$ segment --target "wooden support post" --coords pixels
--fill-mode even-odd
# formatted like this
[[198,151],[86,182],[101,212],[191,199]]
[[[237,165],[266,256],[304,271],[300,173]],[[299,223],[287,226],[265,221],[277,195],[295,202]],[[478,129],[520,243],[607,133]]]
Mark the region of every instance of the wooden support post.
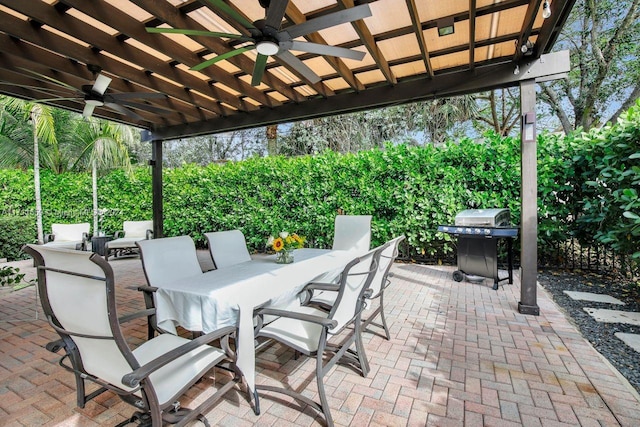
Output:
[[163,238],[163,178],[162,174],[163,170],[163,141],[152,137],[151,141],[152,145],[152,158],[149,163],[152,167],[152,192],[153,228],[154,238]]
[[521,111],[521,227],[521,299],[518,305],[518,311],[523,314],[539,315],[540,311],[537,302],[537,172],[536,113],[535,79],[520,81]]

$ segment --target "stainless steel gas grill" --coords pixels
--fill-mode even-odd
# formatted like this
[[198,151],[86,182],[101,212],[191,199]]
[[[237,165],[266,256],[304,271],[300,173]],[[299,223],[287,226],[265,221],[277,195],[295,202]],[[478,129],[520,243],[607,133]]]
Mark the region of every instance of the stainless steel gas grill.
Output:
[[[457,269],[453,274],[453,279],[459,282],[467,276],[479,276],[494,279],[493,289],[497,291],[499,282],[507,280],[509,284],[513,284],[513,268],[512,241],[517,237],[518,229],[510,226],[510,211],[506,209],[473,209],[460,212],[455,219],[455,225],[440,225],[437,231],[451,234],[457,237]],[[498,267],[498,254],[499,242],[506,239],[508,268],[506,277],[500,277]]]

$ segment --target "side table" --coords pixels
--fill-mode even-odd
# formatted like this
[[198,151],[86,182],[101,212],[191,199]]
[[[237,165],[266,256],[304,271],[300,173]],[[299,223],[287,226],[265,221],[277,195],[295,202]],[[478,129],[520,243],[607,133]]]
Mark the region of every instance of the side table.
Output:
[[91,238],[91,240],[92,252],[96,253],[101,256],[104,256],[105,252],[105,246],[106,242],[113,240],[113,236],[95,236]]

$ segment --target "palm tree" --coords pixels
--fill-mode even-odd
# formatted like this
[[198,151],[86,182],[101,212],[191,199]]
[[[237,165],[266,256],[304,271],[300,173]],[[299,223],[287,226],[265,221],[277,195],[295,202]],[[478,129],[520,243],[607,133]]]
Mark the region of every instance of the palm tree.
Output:
[[[41,142],[49,147],[57,147],[57,142],[52,107],[36,103],[22,101],[14,98],[2,97],[0,101],[1,108],[0,113],[0,167],[13,167],[17,166],[28,167],[29,163],[33,164],[34,174],[34,186],[36,210],[37,239],[39,243],[43,242],[42,210],[40,180]],[[33,144],[28,142],[32,138]],[[31,128],[26,124],[31,123]]]
[[77,157],[72,169],[92,168],[93,228],[95,234],[99,231],[99,217],[97,183],[98,171],[116,167],[123,167],[128,174],[132,169],[127,144],[133,142],[133,127],[96,119],[76,121],[72,143],[75,147]]

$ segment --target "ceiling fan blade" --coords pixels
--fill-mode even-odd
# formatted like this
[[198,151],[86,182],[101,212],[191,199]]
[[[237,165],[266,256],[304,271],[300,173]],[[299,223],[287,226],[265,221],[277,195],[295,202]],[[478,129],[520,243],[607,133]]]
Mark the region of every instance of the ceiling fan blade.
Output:
[[60,86],[68,89],[78,93],[83,93],[80,91],[76,88],[66,83],[56,79],[40,73],[30,70],[26,68],[18,67],[19,68],[31,74],[47,80],[56,84]]
[[255,48],[256,47],[252,45],[233,50],[217,56],[211,59],[194,66],[190,69],[195,71],[199,71],[216,63],[217,62],[233,57]]
[[82,113],[83,117],[87,118],[91,117],[95,108],[95,105],[86,103]]
[[125,93],[112,94],[108,95],[113,99],[116,100],[139,99],[152,99],[167,98],[167,95],[163,93],[153,92],[127,92]]
[[8,86],[15,87],[47,93],[53,96],[57,94],[65,94],[69,93],[65,90],[29,85],[15,83],[5,82],[0,82],[0,86]]
[[169,114],[173,112],[167,109],[143,103],[136,102],[130,101],[118,102],[119,105],[128,106],[135,108],[159,114]]
[[221,0],[206,0],[216,8],[222,12],[228,15],[236,21],[245,27],[249,29],[254,29],[255,27],[252,22],[251,22],[223,1]]
[[313,19],[300,24],[294,25],[283,30],[287,32],[293,39],[334,26],[358,20],[372,16],[370,8],[368,4],[364,4],[352,8],[346,9]]
[[258,86],[261,82],[266,66],[268,56],[260,54],[258,54],[255,64],[252,77],[251,84],[253,86]]
[[265,25],[278,30],[280,29],[289,0],[271,0],[269,5],[265,19]]
[[296,56],[285,50],[280,52],[275,56],[291,67],[300,74],[307,80],[313,84],[320,82],[321,78],[312,70],[300,60]]
[[57,98],[37,99],[33,101],[41,103],[43,102],[47,102],[64,101],[62,100],[69,101],[77,101],[82,99],[83,98],[75,97],[57,97]]
[[146,31],[150,33],[160,33],[179,34],[195,36],[204,36],[224,38],[238,39],[245,40],[252,40],[251,38],[243,35],[238,34],[218,32],[214,32],[203,30],[181,29],[170,28],[166,28],[146,27]]
[[308,42],[292,41],[290,49],[293,50],[300,51],[322,55],[334,56],[352,59],[360,61],[365,57],[365,52],[340,47]]
[[133,111],[118,104],[114,103],[105,103],[104,105],[109,108],[115,111],[139,121],[144,121],[144,118]]
[[112,80],[112,79],[102,74],[98,74],[98,75],[93,85],[91,90],[101,95],[103,95],[107,89]]

